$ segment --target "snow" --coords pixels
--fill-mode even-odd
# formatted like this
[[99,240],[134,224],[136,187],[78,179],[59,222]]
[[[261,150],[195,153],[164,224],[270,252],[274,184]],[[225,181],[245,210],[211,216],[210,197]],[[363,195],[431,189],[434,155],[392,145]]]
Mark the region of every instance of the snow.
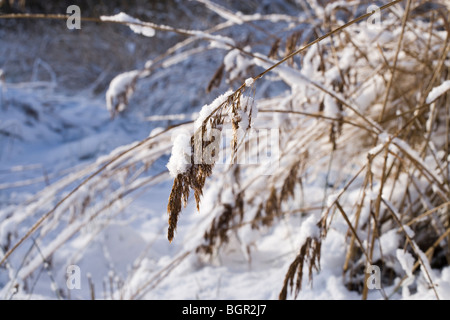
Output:
[[408,226],[404,225],[403,228],[408,236],[409,238],[413,239],[415,235],[414,231]]
[[[293,87],[303,85],[307,85],[311,83],[305,75],[294,69],[283,65],[281,65],[273,71],[278,73],[281,78],[289,85]],[[264,68],[268,68],[273,64],[262,60],[254,58],[253,61],[255,64]]]
[[194,130],[196,131],[201,127],[203,126],[206,119],[215,111],[222,105],[226,102],[229,97],[233,94],[233,90],[230,90],[225,93],[219,96],[210,104],[205,104],[200,111],[199,115],[194,124]]
[[308,237],[314,238],[318,239],[320,235],[320,230],[317,225],[318,221],[318,217],[316,215],[312,215],[305,219],[301,225],[301,227],[299,233],[300,238],[299,241],[299,246],[302,246],[305,242]]
[[415,242],[414,241],[415,250],[419,256],[422,264],[421,266],[421,270],[424,278],[425,278],[429,285],[431,285],[436,282],[436,277],[431,266],[428,258],[424,252],[419,248]]
[[385,145],[384,144],[380,144],[375,147],[369,150],[368,154],[371,156],[374,156],[378,154],[384,149]]
[[405,298],[409,298],[411,295],[409,288],[409,286],[413,285],[415,280],[415,276],[413,274],[413,269],[415,262],[415,260],[413,256],[408,252],[401,249],[397,249],[396,254],[397,252],[397,258],[403,270],[406,272],[407,278],[403,281],[402,286],[402,294]]
[[175,178],[180,174],[184,173],[190,168],[191,164],[191,135],[186,131],[179,130],[173,133],[173,144],[171,156],[169,161],[167,167],[172,177]]
[[254,81],[254,80],[253,78],[249,78],[245,80],[245,83],[246,87],[251,87],[253,85]]
[[223,7],[216,4],[210,1],[206,0],[195,0],[198,2],[202,3],[209,8],[215,12],[219,15],[227,20],[239,25],[243,23],[244,21],[240,18],[238,14],[234,14],[234,13],[228,10]]
[[409,144],[402,140],[398,138],[394,138],[396,139],[393,139],[393,143],[409,156],[409,157],[417,163],[421,165],[427,172],[435,181],[436,182],[442,183],[442,178],[436,175],[436,170],[432,168],[430,168],[428,164],[421,158],[417,151],[414,150]]
[[126,107],[125,101],[121,101],[120,96],[125,96],[127,101],[130,98],[133,92],[133,82],[135,82],[139,75],[141,71],[135,70],[133,71],[129,71],[118,75],[112,80],[106,93],[107,108],[110,113],[114,113],[117,104],[117,111],[122,112]]
[[[239,49],[233,49],[225,56],[224,61],[225,70],[230,73],[229,79],[237,79],[242,75],[246,74],[247,69],[253,65],[252,60],[243,55]],[[250,51],[248,47],[243,50]]]
[[327,206],[330,208],[334,206],[336,202],[339,198],[341,195],[341,194],[339,191],[338,193],[334,193],[329,195],[327,198]]
[[239,54],[239,50],[235,49],[233,50],[231,50],[225,57],[223,61],[224,63],[225,69],[231,71],[234,66],[234,61]]
[[394,256],[398,247],[398,246],[400,239],[399,232],[398,234],[397,230],[393,229],[383,234],[380,238],[380,243],[382,251],[384,256]]
[[219,35],[214,35],[200,31],[194,30],[196,31],[188,31],[193,35],[194,35],[199,38],[204,39],[210,40],[211,42],[211,48],[218,48],[227,49],[235,47],[236,45],[234,41],[231,38]]
[[120,13],[113,16],[101,16],[100,19],[104,21],[108,21],[121,22],[127,23],[131,30],[138,34],[141,34],[147,37],[153,37],[155,34],[155,30],[152,28],[148,26],[144,26],[145,23],[138,19],[130,16],[126,13],[120,12]]
[[165,129],[162,127],[157,127],[155,128],[150,132],[149,137],[153,137],[163,132],[164,132]]
[[[238,112],[237,118],[231,111],[231,108],[228,108],[228,114],[230,118],[235,120],[239,122],[239,128],[245,131],[249,129],[255,121],[258,115],[258,111],[256,103],[252,97],[245,96],[241,96],[240,99],[241,108]],[[242,137],[238,138],[241,139]]]
[[427,97],[426,102],[428,104],[432,103],[449,90],[450,90],[450,80],[447,80],[442,83],[442,84],[438,86],[433,88]]
[[338,118],[338,117],[340,114],[341,113],[338,107],[335,99],[329,95],[326,95],[324,101],[324,115],[328,117],[334,118]]
[[415,262],[415,260],[413,256],[408,252],[401,249],[397,249],[396,251],[396,255],[399,262],[400,262],[401,266],[406,273],[408,277],[413,277],[413,273],[412,272]]

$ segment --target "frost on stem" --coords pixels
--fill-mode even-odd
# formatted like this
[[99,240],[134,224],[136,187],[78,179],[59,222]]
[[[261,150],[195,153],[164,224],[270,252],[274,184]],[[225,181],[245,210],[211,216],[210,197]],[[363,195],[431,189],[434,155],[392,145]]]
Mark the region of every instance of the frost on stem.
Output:
[[136,18],[132,17],[125,13],[121,12],[119,14],[112,16],[101,16],[100,19],[104,21],[109,21],[122,22],[127,23],[127,24],[133,32],[143,35],[147,37],[153,37],[155,34],[155,29],[147,25],[149,23],[146,23]]

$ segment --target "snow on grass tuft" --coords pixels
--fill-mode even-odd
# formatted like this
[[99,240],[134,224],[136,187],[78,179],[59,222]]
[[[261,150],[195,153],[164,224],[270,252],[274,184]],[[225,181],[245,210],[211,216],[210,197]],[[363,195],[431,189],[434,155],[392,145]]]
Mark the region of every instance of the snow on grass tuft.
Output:
[[178,176],[178,174],[183,174],[189,169],[191,161],[191,135],[185,130],[177,130],[173,136],[173,142],[172,153],[168,163],[167,168],[169,169],[170,175],[174,178]]
[[124,111],[128,103],[129,98],[130,98],[134,91],[134,86],[137,79],[140,73],[138,70],[134,70],[117,75],[111,82],[106,94],[107,109],[112,115],[116,112],[120,112]]
[[254,80],[253,78],[249,78],[245,80],[245,83],[246,87],[251,87],[253,85],[254,81]]
[[233,90],[230,90],[223,94],[218,97],[210,104],[204,105],[201,110],[199,114],[199,116],[195,122],[194,127],[195,131],[202,127],[205,120],[224,103],[226,102],[229,97],[233,94]]

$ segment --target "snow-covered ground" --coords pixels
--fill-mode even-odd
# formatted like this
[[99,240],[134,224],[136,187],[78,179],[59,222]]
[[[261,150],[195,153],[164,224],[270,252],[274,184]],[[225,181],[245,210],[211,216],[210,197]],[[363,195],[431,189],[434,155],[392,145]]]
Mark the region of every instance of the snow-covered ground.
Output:
[[[0,31],[0,69],[6,70],[0,78],[0,259],[25,236],[24,240],[0,267],[0,299],[147,299],[278,299],[287,272],[308,237],[320,237],[316,223],[322,213],[333,206],[344,189],[340,202],[351,218],[370,224],[370,209],[364,205],[377,199],[380,186],[374,183],[366,200],[360,200],[363,177],[357,175],[356,186],[350,185],[358,165],[364,165],[368,154],[373,158],[374,176],[383,166],[384,149],[406,153],[430,173],[425,178],[433,180],[440,171],[430,166],[431,156],[425,158],[398,137],[391,146],[347,145],[333,153],[329,138],[330,123],[281,113],[260,112],[255,120],[241,110],[239,121],[246,117],[257,128],[276,128],[290,135],[283,140],[283,156],[274,175],[267,177],[243,166],[241,178],[236,178],[236,168],[217,165],[214,174],[207,178],[198,210],[193,198],[181,212],[174,240],[167,241],[167,205],[174,177],[186,173],[189,167],[179,165],[173,151],[184,154],[179,144],[189,145],[189,137],[175,139],[167,128],[173,124],[192,131],[192,124],[180,125],[184,121],[196,120],[195,129],[230,96],[208,106],[218,96],[243,84],[247,95],[254,97],[259,110],[293,111],[298,103],[303,113],[316,113],[321,102],[327,120],[349,115],[359,120],[358,110],[365,115],[382,108],[376,104],[386,80],[367,72],[368,85],[351,87],[352,96],[341,96],[335,81],[343,71],[359,66],[350,45],[325,62],[320,59],[320,47],[315,46],[300,60],[299,56],[260,79],[252,79],[280,57],[269,57],[275,34],[284,39],[295,34],[298,42],[304,44],[315,38],[313,28],[301,23],[308,15],[302,10],[317,1],[267,1],[256,9],[243,6],[244,13],[236,14],[207,0],[195,4],[209,14],[201,21],[191,22],[195,12],[186,10],[187,4],[174,9],[172,20],[181,10],[192,24],[183,27],[190,36],[176,36],[173,32],[134,26],[113,26],[111,43],[100,37],[96,46],[108,48],[109,55],[86,58],[90,65],[83,64],[75,51],[60,52],[62,61],[47,61],[41,56],[30,63],[25,57],[21,67],[10,66],[13,54],[23,54],[28,60],[27,45],[42,54],[36,43],[39,32],[30,34],[30,43],[12,42],[16,31],[18,39],[27,38],[20,27]],[[434,299],[437,293],[441,299],[450,299],[450,266],[411,272],[417,257],[402,252],[404,236],[392,225],[374,243],[373,262],[384,258],[382,267],[392,271],[393,279],[383,281],[382,290],[368,290],[368,299]],[[309,282],[306,264],[299,299],[361,299],[361,290],[349,290],[349,274],[343,274],[351,233],[337,210],[321,244],[320,270],[313,273],[313,281]],[[279,207],[291,213],[278,216],[275,223],[253,226],[260,199],[271,194],[271,187],[285,191],[284,178],[277,182],[276,177],[289,176],[295,154],[315,165],[300,174],[300,183],[294,182],[290,197],[280,199]],[[228,241],[208,255],[198,250],[205,241],[205,234],[231,203],[237,207],[235,190],[248,185],[241,221],[236,214],[229,224]],[[391,49],[398,31],[378,34],[363,29],[354,32],[352,39],[362,47],[371,45],[371,37]],[[427,104],[443,98],[449,87],[448,80],[423,97]],[[70,61],[65,55],[73,55],[77,73],[70,77],[60,76],[62,62]],[[68,266],[79,266],[81,288],[70,289],[66,281],[73,279]],[[205,89],[222,64],[225,75],[209,93]],[[339,146],[361,133],[353,128],[334,141]],[[396,196],[407,177],[400,177],[398,186],[388,185],[382,193]],[[92,44],[97,38],[91,25],[82,38]],[[383,144],[391,138],[375,124],[373,128]],[[332,159],[346,153],[355,153],[351,163]],[[366,246],[371,232],[366,229],[356,230]],[[110,48],[125,38],[122,50],[117,54]],[[224,23],[213,36],[206,31],[220,22]],[[350,275],[364,284],[363,271]],[[429,182],[420,177],[412,181],[421,187]],[[375,48],[368,58],[381,63]],[[104,59],[111,59],[111,70],[104,71]],[[182,44],[168,56],[163,55],[176,43]],[[111,18],[137,22],[124,14]],[[340,110],[344,102],[360,108]],[[75,30],[60,36],[76,39]],[[442,132],[437,130],[435,142],[443,141]],[[361,201],[362,210],[357,215],[354,206]],[[91,80],[83,82],[83,72],[89,73]],[[386,198],[384,208],[394,210]],[[72,86],[73,79],[78,79],[80,87]],[[145,51],[143,42],[155,49]],[[318,87],[332,92],[326,96]],[[353,263],[363,265],[363,257]],[[411,276],[400,285],[401,277]],[[230,2],[216,3],[231,7]],[[318,67],[323,62],[326,72]],[[38,26],[45,32],[44,22]],[[435,37],[445,37],[443,31]],[[430,289],[431,280],[436,291]],[[59,79],[70,79],[60,84]]]

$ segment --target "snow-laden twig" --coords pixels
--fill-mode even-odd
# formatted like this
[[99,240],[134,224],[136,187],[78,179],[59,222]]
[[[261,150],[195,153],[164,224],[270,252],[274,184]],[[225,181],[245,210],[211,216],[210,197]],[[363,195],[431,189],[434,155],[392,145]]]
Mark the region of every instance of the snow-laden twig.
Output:
[[447,80],[438,86],[433,88],[429,94],[426,99],[426,103],[429,104],[430,104],[446,93],[446,92],[450,90],[450,80]]
[[139,25],[144,24],[142,21],[136,18],[132,17],[125,13],[121,12],[120,13],[113,16],[102,16],[99,18],[103,21],[109,21],[122,22],[128,25],[132,31],[138,34],[141,34],[147,37],[152,37],[155,35],[155,31],[152,27],[148,26],[141,26]]

